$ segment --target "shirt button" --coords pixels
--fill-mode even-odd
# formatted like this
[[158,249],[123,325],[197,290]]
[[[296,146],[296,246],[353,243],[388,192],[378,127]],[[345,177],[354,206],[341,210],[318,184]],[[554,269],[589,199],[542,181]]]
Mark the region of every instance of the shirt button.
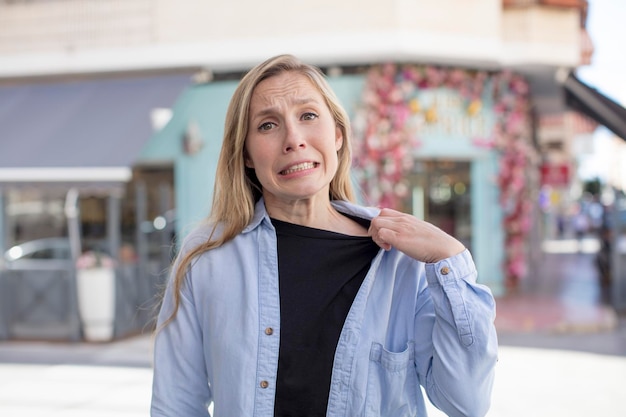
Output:
[[448,267],[447,266],[443,266],[445,267],[442,267],[440,271],[442,275],[448,275],[450,271]]
[[260,382],[260,387],[264,389],[269,387],[269,382],[265,380],[264,380]]
[[265,330],[265,334],[268,335],[272,335],[273,333],[273,328],[269,327],[268,326]]

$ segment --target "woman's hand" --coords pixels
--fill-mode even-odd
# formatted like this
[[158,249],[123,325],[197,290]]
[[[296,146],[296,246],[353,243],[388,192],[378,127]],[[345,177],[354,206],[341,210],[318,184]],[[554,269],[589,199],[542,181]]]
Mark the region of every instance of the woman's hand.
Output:
[[380,214],[372,220],[368,233],[381,248],[388,250],[393,247],[414,259],[427,263],[434,263],[458,254],[465,250],[464,245],[456,239],[430,223],[418,219],[411,215],[385,208],[381,210]]

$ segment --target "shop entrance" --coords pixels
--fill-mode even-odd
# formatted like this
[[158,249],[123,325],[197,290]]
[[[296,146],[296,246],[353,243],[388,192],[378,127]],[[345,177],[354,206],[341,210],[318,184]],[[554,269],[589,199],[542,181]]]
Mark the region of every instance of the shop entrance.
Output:
[[471,225],[472,214],[471,210],[470,175],[470,161],[442,159],[416,161],[413,173],[408,178],[410,191],[405,203],[404,210],[435,225],[460,240],[471,251],[472,230]]
[[160,292],[173,257],[175,224],[173,166],[135,167],[132,181],[126,184],[114,183],[55,183],[19,184],[0,191],[0,230],[2,241],[0,253],[0,340],[11,338],[81,340],[76,281],[76,258],[81,252],[92,251],[98,253],[98,259],[107,255],[115,259],[115,312],[114,335],[119,337],[143,330],[152,325]]

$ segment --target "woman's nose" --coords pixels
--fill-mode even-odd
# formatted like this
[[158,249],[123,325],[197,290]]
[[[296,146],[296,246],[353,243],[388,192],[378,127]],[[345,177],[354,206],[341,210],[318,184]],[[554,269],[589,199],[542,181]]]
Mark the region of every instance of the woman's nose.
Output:
[[301,129],[297,123],[287,123],[285,131],[284,152],[289,152],[298,149],[304,148],[305,144],[304,135]]

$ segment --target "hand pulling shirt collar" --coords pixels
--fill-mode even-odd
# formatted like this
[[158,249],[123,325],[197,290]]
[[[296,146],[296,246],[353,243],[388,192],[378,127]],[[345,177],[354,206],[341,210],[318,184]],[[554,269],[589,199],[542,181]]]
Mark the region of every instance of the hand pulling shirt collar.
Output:
[[[424,388],[433,404],[450,416],[482,416],[488,410],[497,350],[497,341],[494,328],[495,304],[489,288],[476,283],[476,269],[468,251],[433,264],[423,264],[392,249],[378,253],[357,294],[344,324],[335,353],[327,412],[327,417],[366,416],[426,416],[426,407],[420,386]],[[273,417],[280,334],[280,310],[275,232],[261,199],[256,205],[253,219],[240,235],[220,247],[207,252],[191,264],[182,287],[180,306],[175,320],[163,328],[155,337],[152,417],[208,416],[207,405],[213,401],[214,417],[238,416]],[[341,212],[371,219],[379,213],[378,209],[364,207],[341,201],[332,201],[333,206]],[[204,225],[192,232],[186,239],[181,251],[185,252],[207,239],[211,229]],[[166,290],[157,326],[172,312],[172,288],[170,284]]]

